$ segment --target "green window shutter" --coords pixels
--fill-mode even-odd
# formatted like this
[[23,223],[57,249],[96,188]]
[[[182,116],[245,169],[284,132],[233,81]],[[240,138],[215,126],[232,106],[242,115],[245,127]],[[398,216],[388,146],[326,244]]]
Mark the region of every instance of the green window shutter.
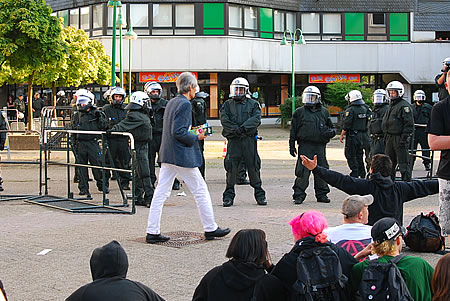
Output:
[[[408,35],[408,14],[406,13],[390,13],[389,16],[390,35]],[[391,39],[392,40],[393,36]]]
[[409,36],[390,36],[390,40],[393,41],[407,41],[409,40],[408,37]]
[[204,35],[224,35],[224,29],[204,29],[203,32]]
[[273,16],[272,9],[266,8],[260,8],[260,24],[261,38],[273,38]]
[[[224,3],[203,3],[203,20],[204,34],[207,34],[207,29],[222,29],[221,34],[224,35],[224,17],[225,19],[224,12]],[[215,34],[220,34],[218,30]],[[208,34],[211,34],[212,34],[210,30]]]
[[364,40],[364,36],[347,36],[349,35],[345,36],[345,40],[352,41],[362,41]]
[[364,35],[364,13],[345,13],[345,34],[348,35]]

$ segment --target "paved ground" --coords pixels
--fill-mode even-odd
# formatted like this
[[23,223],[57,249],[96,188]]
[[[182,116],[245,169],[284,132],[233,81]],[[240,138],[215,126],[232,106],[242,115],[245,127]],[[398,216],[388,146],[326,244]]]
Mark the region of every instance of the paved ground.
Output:
[[[265,207],[257,206],[250,186],[237,186],[237,196],[233,208],[223,208],[221,195],[225,186],[225,173],[223,167],[223,139],[218,132],[206,141],[207,181],[212,197],[216,220],[220,226],[232,228],[232,234],[224,239],[178,248],[146,244],[136,240],[144,238],[148,212],[148,208],[138,207],[136,215],[90,214],[75,214],[31,204],[21,201],[0,201],[0,277],[11,300],[63,300],[81,285],[91,281],[89,259],[93,249],[114,239],[119,241],[128,253],[130,264],[128,278],[142,282],[151,287],[167,300],[190,300],[194,290],[202,276],[213,267],[226,261],[225,253],[232,236],[238,230],[244,228],[260,228],[266,232],[273,261],[277,262],[284,253],[290,250],[293,241],[287,221],[304,210],[317,209],[325,214],[331,227],[341,223],[340,207],[346,195],[332,187],[329,196],[332,202],[328,204],[316,203],[311,183],[306,201],[301,206],[293,206],[291,199],[295,159],[288,154],[288,131],[275,127],[263,127],[259,133],[265,138],[258,144],[263,167],[261,173],[269,204]],[[194,201],[189,191],[185,189],[187,196],[177,196],[174,192],[164,207],[161,232],[184,231],[203,232]],[[2,194],[38,194],[38,166],[2,166],[5,190]],[[439,198],[435,195],[406,203],[404,217],[406,225],[419,212],[437,211]],[[49,194],[64,196],[67,188],[66,173],[64,167],[52,166],[49,173],[50,181]],[[333,140],[327,150],[330,167],[344,173],[349,173],[343,154],[343,147],[338,140]],[[38,152],[14,152],[11,157],[34,160],[39,158]],[[418,254],[434,266],[441,256],[433,254]],[[415,175],[424,175],[422,162],[416,162]],[[95,200],[101,200],[101,194],[96,191],[95,186],[91,181],[91,191]],[[111,200],[117,200],[117,187],[112,184]],[[52,158],[64,161],[64,153],[52,153]],[[36,255],[44,249],[53,249],[47,254],[42,256]],[[76,186],[72,183],[72,189],[76,191]]]

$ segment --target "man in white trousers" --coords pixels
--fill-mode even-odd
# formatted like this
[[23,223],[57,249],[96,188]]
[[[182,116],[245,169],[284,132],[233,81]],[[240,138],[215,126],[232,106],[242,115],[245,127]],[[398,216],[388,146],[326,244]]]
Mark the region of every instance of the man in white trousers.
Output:
[[176,84],[179,95],[168,102],[164,115],[164,120],[161,145],[158,159],[161,164],[158,184],[153,197],[149,213],[146,239],[147,243],[155,243],[169,241],[169,237],[161,235],[160,226],[163,204],[170,195],[174,179],[176,175],[183,180],[191,192],[194,196],[200,214],[200,218],[204,228],[206,240],[211,240],[217,237],[222,237],[230,233],[230,228],[222,229],[216,224],[212,207],[211,198],[207,186],[198,168],[202,163],[202,159],[198,141],[206,138],[205,134],[196,135],[189,133],[189,129],[192,123],[192,109],[190,100],[195,97],[196,89],[198,86],[196,78],[192,73],[184,72],[177,79]]

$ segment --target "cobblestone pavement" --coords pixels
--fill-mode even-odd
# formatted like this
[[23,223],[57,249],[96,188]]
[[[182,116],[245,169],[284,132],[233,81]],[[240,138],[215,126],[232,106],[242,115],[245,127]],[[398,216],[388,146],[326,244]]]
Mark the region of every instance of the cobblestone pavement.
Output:
[[[250,186],[236,186],[237,194],[234,207],[222,208],[222,193],[225,187],[225,174],[222,157],[224,144],[219,130],[206,141],[206,173],[208,186],[211,193],[217,223],[222,227],[231,227],[231,235],[223,239],[176,248],[142,243],[149,209],[138,206],[136,215],[92,214],[76,214],[27,203],[21,200],[7,201],[0,200],[0,277],[11,300],[63,300],[80,286],[91,281],[89,259],[93,249],[114,239],[119,241],[128,253],[129,263],[128,278],[147,284],[167,300],[190,300],[201,277],[214,266],[222,264],[226,260],[225,253],[232,236],[241,228],[260,228],[266,232],[273,261],[277,262],[285,252],[290,251],[293,241],[287,221],[304,210],[317,209],[325,214],[331,227],[341,223],[340,207],[346,194],[332,187],[329,196],[332,201],[329,205],[315,202],[312,182],[307,191],[308,197],[301,206],[292,205],[292,187],[296,159],[290,156],[288,150],[288,130],[277,127],[263,127],[259,134],[265,138],[258,145],[261,158],[263,187],[267,191],[268,206],[263,207],[257,206]],[[174,191],[164,207],[162,221],[162,233],[181,231],[203,232],[193,197],[184,185],[185,196],[178,196]],[[4,195],[35,194],[39,193],[38,166],[3,165]],[[406,226],[416,214],[438,209],[438,197],[434,195],[405,204],[404,218]],[[67,187],[66,172],[63,166],[51,166],[49,170],[49,195],[65,196]],[[330,168],[345,173],[349,173],[343,153],[343,146],[335,138],[327,148]],[[12,152],[11,159],[39,160],[39,152]],[[433,254],[413,254],[423,257],[434,266],[441,256]],[[119,200],[117,186],[112,182],[110,198],[113,202]],[[420,161],[416,163],[414,176],[426,175]],[[94,200],[101,201],[101,194],[97,191],[94,183],[90,182]],[[52,152],[52,159],[64,161],[64,153]],[[45,256],[36,255],[44,249],[52,249]],[[71,183],[72,190],[77,192],[76,185]]]

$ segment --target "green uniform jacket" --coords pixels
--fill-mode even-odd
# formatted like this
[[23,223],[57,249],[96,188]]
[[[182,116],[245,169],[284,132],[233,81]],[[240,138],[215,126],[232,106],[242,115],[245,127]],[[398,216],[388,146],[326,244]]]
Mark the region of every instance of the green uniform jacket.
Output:
[[330,137],[334,136],[335,132],[333,126],[328,110],[320,104],[316,109],[303,106],[295,110],[291,123],[290,136],[289,142],[291,147],[295,147],[295,140],[300,144],[303,142],[309,142],[325,144],[330,141]]
[[[103,112],[93,107],[89,112],[83,111],[74,111],[72,123],[72,128],[76,130],[93,131],[97,131],[106,130],[107,128],[106,116]],[[80,134],[76,134],[75,136],[77,140],[85,141],[94,139],[99,137],[98,135]]]
[[148,141],[152,139],[152,129],[150,119],[148,115],[141,110],[130,110],[127,114],[125,119],[116,125],[111,129],[112,131],[129,132],[133,135],[134,140],[139,143],[148,143]]
[[237,128],[242,127],[245,129],[245,134],[248,136],[253,136],[257,135],[257,128],[261,123],[261,110],[260,106],[258,102],[250,98],[246,98],[245,100],[241,101],[237,101],[233,99],[227,100],[223,105],[220,111],[220,117],[221,123],[223,127],[222,135],[228,139],[237,137],[234,132]]
[[360,104],[358,105],[351,105],[347,107],[344,113],[343,128],[347,133],[351,135],[351,131],[367,131],[368,127],[368,123],[371,117],[372,112],[368,106],[364,104]]
[[110,129],[115,125],[126,118],[127,111],[125,109],[126,104],[118,105],[108,104],[103,107],[103,110],[106,116],[108,124],[108,129]]
[[412,109],[410,105],[407,101],[402,98],[397,98],[390,103],[389,109],[384,118],[382,122],[382,127],[385,134],[393,135],[397,135],[401,136],[401,140],[405,140],[413,134],[414,128],[414,119]]
[[389,108],[389,105],[386,103],[383,104],[375,106],[372,113],[372,116],[369,122],[369,131],[370,135],[383,136],[384,136],[384,133],[382,127],[382,123],[383,119]]
[[427,125],[430,117],[431,115],[432,106],[431,105],[427,103],[423,103],[422,105],[417,105],[416,103],[412,105],[413,110],[414,122],[417,124],[422,124]]

